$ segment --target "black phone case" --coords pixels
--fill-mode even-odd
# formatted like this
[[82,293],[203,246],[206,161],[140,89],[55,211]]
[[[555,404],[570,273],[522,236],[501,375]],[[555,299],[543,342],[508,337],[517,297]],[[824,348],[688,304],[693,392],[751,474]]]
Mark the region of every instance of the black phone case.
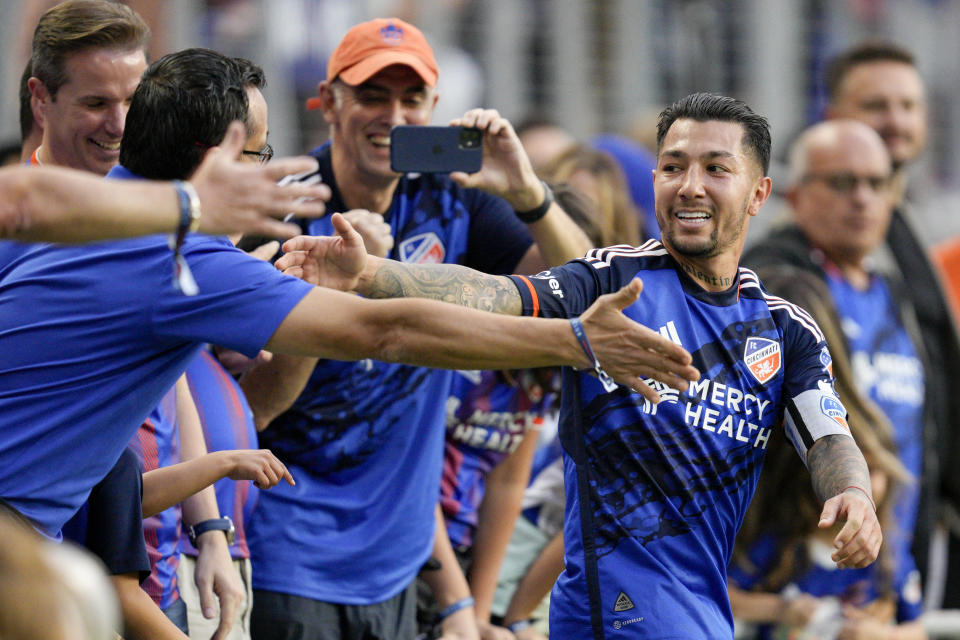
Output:
[[399,173],[446,173],[454,171],[473,173],[480,170],[482,158],[482,146],[480,136],[475,137],[475,146],[463,146],[464,132],[472,131],[463,127],[399,125],[391,130],[391,144],[390,151],[391,169]]

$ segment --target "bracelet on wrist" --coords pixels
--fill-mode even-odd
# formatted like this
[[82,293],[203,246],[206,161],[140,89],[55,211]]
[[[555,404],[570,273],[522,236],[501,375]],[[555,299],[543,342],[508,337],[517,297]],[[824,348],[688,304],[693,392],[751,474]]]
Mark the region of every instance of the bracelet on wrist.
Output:
[[533,209],[522,211],[514,210],[517,217],[524,223],[529,224],[536,222],[544,217],[554,201],[554,197],[552,191],[549,186],[545,181],[541,180],[541,183],[544,189],[544,198],[540,205]]
[[200,201],[196,190],[188,181],[173,181],[173,185],[177,193],[180,213],[178,226],[175,232],[169,236],[168,244],[173,252],[173,287],[185,295],[190,296],[196,295],[199,290],[188,265],[182,254],[182,247],[188,232],[195,231],[198,227],[201,214]]
[[197,231],[202,213],[200,200],[195,188],[189,181],[183,181],[175,180],[173,183],[178,195],[178,199],[180,207],[180,217],[178,227],[176,232],[178,235]]
[[463,609],[474,606],[475,602],[473,596],[467,596],[449,605],[437,613],[436,621],[439,622],[445,619],[451,615]]
[[588,360],[592,362],[592,368],[604,389],[608,393],[614,391],[618,386],[608,373],[604,371],[599,361],[593,351],[579,318],[570,318],[569,322],[576,337],[582,349]]

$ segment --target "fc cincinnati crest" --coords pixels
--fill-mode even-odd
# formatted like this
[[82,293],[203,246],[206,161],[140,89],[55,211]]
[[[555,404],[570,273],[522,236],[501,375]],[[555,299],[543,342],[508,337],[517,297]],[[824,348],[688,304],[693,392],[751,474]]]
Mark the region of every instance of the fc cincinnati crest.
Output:
[[434,232],[429,232],[410,237],[399,244],[399,254],[401,262],[424,264],[435,264],[442,263],[445,256],[445,249],[439,237]]
[[848,424],[846,420],[846,411],[842,404],[836,397],[829,395],[825,395],[821,397],[820,405],[821,410],[826,416],[832,419],[849,431]]
[[781,352],[779,343],[773,340],[755,337],[751,337],[746,340],[744,356],[744,361],[751,373],[762,385],[775,376],[781,370]]

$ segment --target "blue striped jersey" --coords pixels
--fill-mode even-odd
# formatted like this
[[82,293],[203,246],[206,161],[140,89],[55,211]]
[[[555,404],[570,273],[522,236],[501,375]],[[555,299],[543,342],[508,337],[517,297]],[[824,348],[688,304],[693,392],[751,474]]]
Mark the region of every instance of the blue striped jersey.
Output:
[[682,393],[650,379],[662,398],[656,406],[623,386],[607,393],[593,376],[569,369],[564,371],[560,425],[566,489],[565,526],[565,569],[552,591],[550,633],[563,638],[732,638],[733,624],[726,588],[726,569],[736,534],[753,495],[771,430],[782,427],[802,458],[816,439],[831,434],[849,435],[846,413],[833,388],[830,355],[821,332],[810,316],[799,307],[766,293],[753,272],[741,267],[731,287],[721,292],[707,292],[697,285],[656,240],[638,247],[618,246],[591,251],[585,258],[531,277],[513,276],[523,298],[524,314],[551,317],[577,317],[602,294],[615,292],[638,276],[645,283],[642,295],[623,313],[689,350],[702,377]]

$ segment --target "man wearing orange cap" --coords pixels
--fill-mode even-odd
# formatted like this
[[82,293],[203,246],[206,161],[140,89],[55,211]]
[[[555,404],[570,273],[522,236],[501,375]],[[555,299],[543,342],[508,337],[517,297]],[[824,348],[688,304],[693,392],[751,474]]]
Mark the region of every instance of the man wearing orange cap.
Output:
[[[321,361],[309,375],[304,391],[289,410],[274,418],[261,439],[292,467],[298,486],[262,497],[248,529],[255,587],[252,635],[258,638],[412,638],[414,634],[415,576],[432,554],[443,452],[445,408],[452,373],[367,360],[356,363]],[[355,26],[347,33],[329,59],[327,77],[308,106],[321,109],[331,131],[331,141],[313,152],[332,194],[327,210],[345,212],[361,233],[369,250],[404,262],[463,264],[488,273],[534,272],[582,256],[590,242],[552,199],[549,190],[537,177],[510,123],[493,110],[473,109],[452,123],[484,131],[482,169],[476,173],[398,175],[390,167],[390,130],[396,125],[429,125],[437,98],[438,68],[431,48],[418,28],[397,19],[377,19]],[[473,603],[462,575],[454,588],[440,588],[436,598],[449,628],[477,621],[489,631],[489,602]],[[332,235],[330,219],[301,223],[307,235]],[[255,393],[256,379],[244,383],[248,394]],[[272,366],[295,366],[278,356]]]

